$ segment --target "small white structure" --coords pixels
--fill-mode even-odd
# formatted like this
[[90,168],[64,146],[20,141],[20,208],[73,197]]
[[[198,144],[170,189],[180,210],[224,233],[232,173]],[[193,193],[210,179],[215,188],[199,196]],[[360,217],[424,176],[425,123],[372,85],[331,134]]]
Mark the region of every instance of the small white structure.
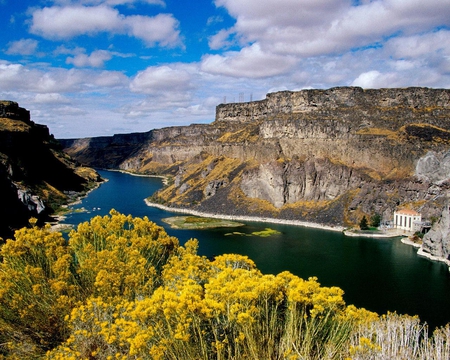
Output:
[[394,212],[394,227],[404,230],[413,232],[417,230],[417,224],[421,222],[421,214],[413,210],[407,209],[402,209]]

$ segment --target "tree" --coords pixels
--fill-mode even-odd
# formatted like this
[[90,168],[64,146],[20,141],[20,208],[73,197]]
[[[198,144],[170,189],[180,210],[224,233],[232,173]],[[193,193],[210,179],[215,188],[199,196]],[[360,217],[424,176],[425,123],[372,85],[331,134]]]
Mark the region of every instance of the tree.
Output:
[[366,216],[364,215],[361,220],[359,224],[361,230],[367,230],[369,229],[368,224],[368,222]]
[[381,220],[381,215],[377,213],[375,213],[375,214],[371,216],[370,223],[370,224],[372,227],[376,227],[380,226]]

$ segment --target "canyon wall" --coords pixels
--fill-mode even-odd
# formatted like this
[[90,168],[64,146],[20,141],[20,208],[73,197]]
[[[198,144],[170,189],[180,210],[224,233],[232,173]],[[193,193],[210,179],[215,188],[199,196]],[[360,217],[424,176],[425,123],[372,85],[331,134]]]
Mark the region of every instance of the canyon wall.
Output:
[[217,106],[215,121],[210,124],[164,128],[141,134],[62,141],[66,151],[83,163],[108,168],[118,168],[140,173],[166,175],[173,179],[167,187],[153,196],[153,200],[175,207],[186,207],[208,212],[236,215],[250,215],[317,222],[329,225],[351,226],[358,223],[363,215],[370,216],[378,212],[385,220],[391,220],[393,211],[402,207],[419,210],[424,218],[438,217],[444,203],[442,195],[449,187],[448,173],[440,165],[446,164],[450,147],[450,90],[421,88],[363,90],[354,86],[324,90],[283,91],[267,95],[266,99],[248,103],[222,104]]
[[74,200],[77,196],[86,191],[96,182],[100,180],[98,175],[95,171],[79,166],[64,153],[59,143],[51,136],[47,127],[31,122],[29,111],[18,106],[17,102],[7,101],[0,101],[0,187],[1,191],[0,222],[0,238],[11,237],[15,229],[28,225],[28,220],[32,217],[38,218],[40,225],[44,221],[49,220],[49,216],[62,205]]

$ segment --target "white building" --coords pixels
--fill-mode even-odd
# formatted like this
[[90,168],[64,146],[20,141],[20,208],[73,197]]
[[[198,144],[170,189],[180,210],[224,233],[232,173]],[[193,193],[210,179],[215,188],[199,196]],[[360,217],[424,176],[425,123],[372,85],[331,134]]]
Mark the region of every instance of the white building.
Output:
[[407,209],[402,209],[394,212],[394,227],[404,230],[413,232],[417,230],[417,224],[421,222],[421,214],[413,210]]

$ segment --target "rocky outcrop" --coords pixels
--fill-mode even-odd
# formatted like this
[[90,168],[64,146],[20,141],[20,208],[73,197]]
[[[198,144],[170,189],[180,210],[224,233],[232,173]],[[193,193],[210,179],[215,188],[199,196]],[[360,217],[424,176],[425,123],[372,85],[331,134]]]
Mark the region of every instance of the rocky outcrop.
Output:
[[442,211],[441,215],[439,219],[433,226],[429,232],[424,235],[423,239],[422,248],[421,246],[422,251],[435,257],[446,260],[450,260],[450,208],[448,200]]
[[10,119],[19,120],[26,123],[30,123],[30,112],[27,110],[18,106],[20,105],[17,102],[4,100],[0,100],[0,118],[6,118]]
[[30,217],[35,217],[41,222],[48,220],[50,215],[61,205],[72,200],[92,187],[100,179],[97,173],[91,169],[80,167],[63,152],[60,145],[50,134],[46,126],[36,124],[30,120],[29,111],[19,107],[17,103],[9,101],[0,101],[0,187],[1,191],[0,224],[0,237],[10,237],[15,229],[26,226]]
[[[438,216],[444,201],[442,195],[449,188],[448,153],[450,146],[450,90],[421,88],[365,90],[354,86],[324,90],[285,91],[266,95],[266,99],[249,103],[223,104],[217,107],[215,121],[210,124],[165,128],[134,136],[118,135],[108,138],[96,138],[64,142],[67,152],[86,164],[150,174],[166,174],[174,178],[168,187],[154,195],[154,200],[172,206],[193,208],[204,212],[284,218],[346,226],[358,223],[363,215],[381,214],[388,221],[397,207],[409,207],[420,211],[423,217]],[[117,144],[120,137],[129,139],[122,147]]]
[[412,111],[429,107],[436,107],[436,116],[440,108],[449,109],[450,89],[434,89],[415,87],[403,89],[390,88],[382,89],[364,89],[357,87],[337,87],[326,90],[320,90],[284,91],[268,94],[264,100],[247,103],[240,103],[222,104],[216,107],[216,121],[251,122],[257,120],[264,120],[271,117],[280,116],[284,114],[291,116],[295,114],[311,114],[323,116],[332,116],[341,111],[352,109],[371,109],[372,113],[376,108],[381,112],[394,110],[399,108]]

